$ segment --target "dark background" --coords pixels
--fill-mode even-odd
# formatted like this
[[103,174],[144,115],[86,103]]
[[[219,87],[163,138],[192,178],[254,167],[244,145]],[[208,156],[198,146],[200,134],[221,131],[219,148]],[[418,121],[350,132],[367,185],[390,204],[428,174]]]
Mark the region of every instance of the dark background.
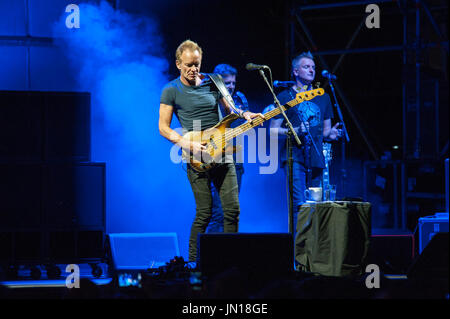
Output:
[[[0,64],[3,68],[0,77],[0,91],[80,92],[91,94],[91,123],[82,123],[92,129],[89,143],[91,160],[106,163],[106,232],[176,232],[180,239],[181,255],[185,254],[194,210],[194,200],[183,170],[171,162],[167,155],[170,146],[157,132],[159,90],[164,81],[180,76],[175,64],[175,50],[182,41],[190,38],[203,48],[202,72],[211,72],[218,63],[229,63],[238,69],[238,89],[247,95],[252,111],[259,112],[274,101],[270,91],[258,72],[245,70],[248,62],[270,66],[272,80],[290,80],[290,60],[300,52],[311,51],[316,58],[317,81],[331,94],[327,81],[320,76],[323,69],[333,70],[350,40],[355,35],[349,49],[361,49],[366,52],[347,52],[335,72],[346,101],[338,94],[338,101],[350,138],[343,154],[341,143],[334,143],[331,167],[331,183],[345,182],[347,187],[338,186],[338,197],[363,197],[374,205],[373,216],[374,227],[395,228],[394,217],[402,208],[408,216],[407,228],[412,231],[417,224],[417,218],[445,209],[443,161],[448,155],[448,2],[443,0],[424,1],[441,35],[437,33],[424,8],[420,8],[420,36],[416,37],[415,1],[389,1],[380,3],[380,29],[368,29],[364,23],[367,16],[365,4],[301,11],[302,6],[343,3],[338,1],[226,1],[172,0],[162,1],[126,0],[104,1],[113,7],[116,14],[105,8],[96,13],[102,21],[88,25],[82,20],[88,13],[81,11],[81,30],[67,30],[64,25],[65,7],[72,2],[64,0],[32,0],[18,1],[0,0]],[[260,175],[257,164],[247,164],[241,195],[241,232],[287,232],[287,210],[286,177],[282,169],[271,175]],[[142,17],[151,19],[155,24],[159,38],[141,31],[137,39],[120,38],[120,28],[129,26],[131,17],[137,20]],[[368,160],[417,160],[404,178],[395,181],[392,164],[378,161],[365,177],[362,173]],[[158,77],[160,66],[141,65],[137,72],[126,63],[139,61],[145,50],[169,61],[166,78]],[[26,114],[12,104],[3,108],[16,122],[3,118],[9,125],[33,123],[28,128],[42,129],[34,115],[35,109]],[[13,132],[20,132],[20,128],[3,130],[3,146],[21,148],[20,137],[10,138]],[[420,62],[421,88],[420,112],[416,112],[416,62]],[[133,57],[117,61],[103,50],[112,47]],[[54,36],[55,28],[75,36],[63,46]],[[409,196],[395,212],[395,196],[400,204],[399,187],[404,187]],[[93,62],[86,78],[81,67]],[[417,59],[415,48],[419,42],[423,47]],[[90,27],[106,26],[104,34]],[[60,134],[54,134],[62,143],[70,143]],[[405,50],[401,50],[405,30],[407,37]],[[63,117],[53,117],[64,129]],[[301,17],[310,33],[302,27],[297,16]],[[72,43],[78,34],[82,34],[80,43]],[[338,115],[334,107],[334,122],[338,122]],[[102,1],[87,1],[82,3],[100,4]],[[416,127],[418,118],[420,123],[419,135]],[[109,71],[106,76],[96,69]],[[406,15],[408,24],[402,24]],[[67,102],[58,102],[63,108]],[[311,35],[314,45],[307,38]],[[347,175],[344,180],[343,167]]]
[[[118,1],[117,6],[127,11],[138,13],[147,13],[159,21],[161,33],[166,41],[163,46],[167,56],[174,60],[174,53],[179,43],[188,38],[199,43],[204,52],[202,72],[211,72],[217,63],[230,63],[238,69],[238,88],[248,95],[253,109],[259,111],[272,102],[272,97],[265,83],[258,73],[245,70],[245,65],[249,62],[268,65],[272,69],[273,80],[290,80],[290,62],[292,57],[304,51],[319,52],[344,49],[366,15],[364,5],[308,10],[300,13],[311,34],[316,46],[312,46],[295,16],[288,13],[299,12],[302,5],[339,3],[339,1],[215,1],[170,1],[159,4],[135,1]],[[403,72],[414,66],[414,50],[407,50],[408,63],[404,66],[402,62],[403,50],[379,51],[380,47],[399,46],[403,40],[403,19],[399,2],[379,3],[381,19],[379,29],[369,29],[363,25],[350,48],[374,48],[373,52],[347,53],[336,71],[338,82],[351,106],[350,112],[356,118],[379,159],[385,151],[392,151],[392,145],[401,146],[396,157],[402,153],[402,83],[405,79]],[[440,136],[441,150],[448,139],[447,119],[448,83],[447,55],[441,48],[424,50],[422,72],[440,79],[442,105],[441,110]],[[368,147],[347,108],[338,95],[338,101],[347,124],[351,142],[348,146],[349,156],[374,160],[374,156],[368,152]],[[442,32],[446,32],[447,19],[445,1],[427,1]],[[426,16],[422,14],[421,39],[425,43],[439,40]],[[414,42],[415,22],[415,8],[408,2],[409,12],[408,34],[410,43]],[[337,64],[340,54],[323,55],[330,70]],[[326,81],[319,74],[325,67],[316,56],[317,80],[325,85]],[[169,69],[174,78],[178,75],[174,62]],[[433,92],[425,91],[424,96],[431,96]],[[432,122],[427,128],[432,129]]]

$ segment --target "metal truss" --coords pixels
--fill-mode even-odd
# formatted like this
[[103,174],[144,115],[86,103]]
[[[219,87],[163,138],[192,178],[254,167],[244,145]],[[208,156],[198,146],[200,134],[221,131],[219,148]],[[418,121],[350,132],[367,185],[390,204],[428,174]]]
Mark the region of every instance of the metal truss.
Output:
[[[400,205],[396,202],[400,216],[395,213],[395,227],[406,230],[406,202],[407,192],[405,184],[407,177],[405,166],[407,162],[408,154],[406,154],[407,144],[407,125],[415,125],[415,150],[412,158],[417,160],[421,159],[420,149],[421,145],[421,120],[420,116],[422,99],[422,69],[424,49],[431,48],[440,48],[447,56],[449,52],[448,42],[435,19],[428,3],[423,0],[363,0],[359,1],[347,1],[331,3],[322,3],[318,4],[311,1],[302,1],[307,4],[299,5],[291,4],[289,27],[290,35],[286,38],[289,42],[289,62],[295,56],[295,40],[299,39],[303,46],[317,56],[324,69],[330,69],[323,56],[339,55],[337,62],[332,69],[332,74],[337,70],[346,55],[371,52],[402,51],[403,66],[407,66],[407,54],[413,53],[415,57],[415,88],[416,110],[415,123],[407,123],[407,108],[406,81],[402,81],[402,114],[403,130],[402,134],[403,156],[400,167],[401,174],[400,199]],[[353,42],[363,27],[366,18],[364,14],[360,23],[356,28],[345,47],[331,50],[320,50],[316,44],[304,18],[307,13],[310,17],[318,12],[323,13],[323,9],[338,8],[354,6],[361,6],[370,4],[389,3],[397,3],[398,8],[397,12],[391,11],[390,14],[398,14],[402,15],[403,35],[403,42],[396,45],[367,47],[363,48],[352,48]],[[374,161],[379,161],[380,158],[369,138],[365,133],[356,116],[350,102],[339,85],[335,83],[335,88],[347,111],[363,139]],[[439,41],[426,42],[421,39],[423,16],[430,22]],[[343,159],[341,168],[343,175],[340,180],[342,189],[345,195],[345,164]],[[412,26],[411,22],[415,23],[414,39],[408,39],[408,27]],[[448,140],[446,144],[439,152],[441,159],[448,151]],[[410,21],[413,14],[416,21]],[[341,151],[345,153],[344,145]],[[300,30],[296,27],[300,25]],[[434,93],[439,94],[438,90]]]

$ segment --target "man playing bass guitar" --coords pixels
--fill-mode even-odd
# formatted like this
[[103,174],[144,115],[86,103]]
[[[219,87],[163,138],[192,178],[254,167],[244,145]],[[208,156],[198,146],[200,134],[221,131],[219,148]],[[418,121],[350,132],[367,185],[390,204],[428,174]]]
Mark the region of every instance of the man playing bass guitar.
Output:
[[[159,133],[173,143],[177,144],[187,153],[199,158],[205,158],[207,147],[204,143],[182,136],[170,127],[174,112],[186,132],[203,131],[215,126],[220,120],[218,108],[219,102],[228,113],[237,113],[238,116],[250,121],[258,117],[264,118],[263,114],[258,114],[233,108],[229,102],[221,93],[209,76],[200,73],[202,58],[202,50],[198,44],[188,39],[180,44],[176,51],[176,65],[180,72],[180,77],[166,84],[162,91],[160,99],[159,122]],[[189,261],[196,261],[197,255],[197,237],[199,233],[204,233],[211,218],[212,198],[210,185],[213,183],[219,194],[222,206],[224,219],[224,233],[237,232],[240,210],[236,172],[232,155],[230,160],[226,160],[206,171],[194,170],[191,164],[187,164],[187,175],[194,194],[196,205],[196,215],[191,227],[189,243]]]

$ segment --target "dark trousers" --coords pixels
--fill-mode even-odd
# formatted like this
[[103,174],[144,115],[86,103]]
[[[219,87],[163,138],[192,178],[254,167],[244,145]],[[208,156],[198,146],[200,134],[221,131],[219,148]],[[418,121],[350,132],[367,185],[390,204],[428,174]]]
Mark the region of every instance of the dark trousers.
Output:
[[218,192],[221,202],[223,213],[223,223],[224,227],[223,231],[226,233],[238,232],[238,227],[240,208],[238,194],[238,185],[234,163],[225,163],[216,166],[206,172],[200,173],[195,171],[188,165],[187,174],[194,194],[196,205],[196,215],[191,228],[189,243],[189,261],[196,261],[197,255],[197,241],[199,233],[204,233],[211,219],[213,203],[212,184]]
[[[212,184],[213,203],[212,212],[212,216],[209,224],[206,230],[207,233],[222,232],[224,231],[224,217],[220,197],[218,192]],[[242,181],[242,177],[244,170],[243,164],[239,163],[235,164],[238,187],[238,191],[240,194],[241,185]]]
[[[307,187],[317,187],[321,186],[322,176],[322,168],[312,168],[311,180],[308,186],[306,185],[307,181],[306,182],[307,169],[303,163],[297,161],[293,161],[293,171],[292,175],[293,179],[293,204],[294,232],[296,227],[297,221],[298,211],[301,205],[305,203],[305,199],[304,192]],[[284,166],[286,176],[288,176],[288,166],[286,162]]]

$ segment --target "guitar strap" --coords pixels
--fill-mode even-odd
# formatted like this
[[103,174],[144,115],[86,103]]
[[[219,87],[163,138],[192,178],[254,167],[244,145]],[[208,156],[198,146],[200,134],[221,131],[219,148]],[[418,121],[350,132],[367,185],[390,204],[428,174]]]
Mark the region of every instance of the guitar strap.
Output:
[[[212,73],[207,75],[210,77],[210,78],[227,101],[235,113],[239,115],[240,113],[238,109],[236,107],[234,101],[224,83],[223,80],[222,76],[220,74]],[[218,107],[218,109],[220,120],[223,117],[221,113],[220,107]]]

